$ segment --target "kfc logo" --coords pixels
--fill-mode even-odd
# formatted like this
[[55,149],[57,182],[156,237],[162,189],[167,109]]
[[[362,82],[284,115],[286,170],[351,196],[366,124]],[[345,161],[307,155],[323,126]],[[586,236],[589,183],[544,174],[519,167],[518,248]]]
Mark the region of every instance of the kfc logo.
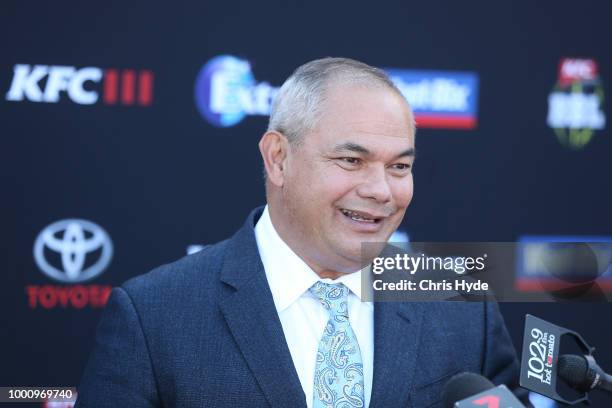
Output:
[[96,103],[101,99],[104,104],[111,105],[115,104],[149,106],[153,100],[153,72],[146,70],[137,72],[131,69],[122,70],[91,67],[78,68],[70,66],[59,66],[16,64],[10,88],[6,95],[6,100],[15,102],[26,101],[44,103],[58,103],[62,98],[66,98],[75,103],[83,105],[91,105]]

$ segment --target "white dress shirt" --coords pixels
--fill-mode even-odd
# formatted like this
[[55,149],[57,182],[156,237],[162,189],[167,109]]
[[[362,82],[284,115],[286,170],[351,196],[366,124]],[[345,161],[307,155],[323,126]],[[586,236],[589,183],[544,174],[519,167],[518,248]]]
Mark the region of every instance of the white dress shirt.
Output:
[[306,397],[307,407],[312,408],[313,402],[314,375],[318,345],[330,315],[308,289],[318,280],[327,283],[342,283],[349,288],[348,304],[349,310],[349,320],[359,344],[363,365],[365,407],[369,405],[372,385],[373,363],[373,306],[371,302],[361,302],[361,281],[359,273],[346,274],[335,280],[321,278],[280,238],[273,225],[266,206],[254,229],[259,252],[293,362]]

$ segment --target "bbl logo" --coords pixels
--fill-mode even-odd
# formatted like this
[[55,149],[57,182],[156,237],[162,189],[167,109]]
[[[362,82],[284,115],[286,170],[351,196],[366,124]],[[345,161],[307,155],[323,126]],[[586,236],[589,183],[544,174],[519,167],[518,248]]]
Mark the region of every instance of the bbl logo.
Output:
[[548,112],[547,123],[554,131],[560,142],[565,146],[573,150],[581,149],[591,141],[596,130],[604,129],[606,120],[603,110],[604,93],[596,62],[590,59],[564,59],[560,62],[558,80],[549,96],[548,101],[549,108]]
[[[109,236],[101,227],[89,221],[77,219],[66,219],[54,223],[46,227],[38,236],[34,245],[34,258],[37,265],[46,275],[60,282],[74,283],[89,280],[100,274],[108,265],[112,257],[113,247]],[[49,260],[54,252],[60,267]],[[94,260],[89,260],[90,256]]]

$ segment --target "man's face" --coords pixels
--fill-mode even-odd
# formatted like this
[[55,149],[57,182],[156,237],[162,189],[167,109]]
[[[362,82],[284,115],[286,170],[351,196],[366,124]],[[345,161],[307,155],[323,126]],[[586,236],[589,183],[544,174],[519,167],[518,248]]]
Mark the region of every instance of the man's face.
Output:
[[360,267],[362,242],[386,242],[399,225],[413,194],[414,135],[411,125],[412,117],[403,99],[390,90],[356,85],[339,85],[329,89],[323,112],[315,129],[303,137],[300,146],[289,148],[285,178],[281,192],[294,244],[306,259],[322,269],[344,272],[352,272]]

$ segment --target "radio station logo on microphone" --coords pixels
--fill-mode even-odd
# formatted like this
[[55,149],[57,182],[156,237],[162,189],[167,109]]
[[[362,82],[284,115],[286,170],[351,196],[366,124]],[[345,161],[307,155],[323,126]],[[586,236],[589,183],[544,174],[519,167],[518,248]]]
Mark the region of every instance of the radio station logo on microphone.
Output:
[[560,143],[569,149],[576,150],[583,148],[592,140],[596,131],[605,129],[606,119],[603,109],[604,93],[596,61],[592,59],[572,59],[562,59],[559,65],[557,82],[548,98],[548,108],[547,123],[549,127],[553,129]]
[[108,285],[82,284],[99,276],[110,264],[113,254],[113,246],[111,238],[103,228],[93,222],[81,219],[65,219],[53,223],[44,228],[38,235],[34,243],[33,251],[34,261],[42,273],[52,280],[65,285],[27,285],[26,291],[31,309],[40,306],[48,309],[58,307],[73,307],[78,309],[90,306],[95,308],[104,306],[112,288]]
[[10,87],[5,96],[5,100],[16,102],[55,103],[65,100],[82,105],[93,105],[101,102],[106,105],[139,106],[147,107],[153,103],[153,84],[154,76],[151,70],[143,70],[89,67],[78,68],[73,66],[15,64]]
[[[270,114],[273,100],[281,86],[271,86],[267,81],[260,82],[255,79],[250,61],[230,55],[222,55],[213,58],[205,64],[197,75],[195,87],[195,101],[198,110],[205,120],[216,127],[230,127],[236,125],[248,116],[266,116]],[[474,129],[477,125],[477,116],[479,80],[477,74],[470,72],[414,70],[390,68],[384,69],[412,106],[418,128],[464,129]]]

